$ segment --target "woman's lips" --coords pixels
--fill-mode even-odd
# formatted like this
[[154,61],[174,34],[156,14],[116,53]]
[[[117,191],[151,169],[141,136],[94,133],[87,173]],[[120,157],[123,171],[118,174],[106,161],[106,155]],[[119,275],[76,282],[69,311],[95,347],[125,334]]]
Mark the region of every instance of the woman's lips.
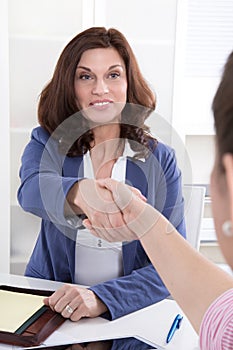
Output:
[[106,109],[112,102],[113,104],[113,101],[109,100],[96,100],[98,101],[94,101],[90,103],[90,106],[96,108],[94,109],[102,110]]

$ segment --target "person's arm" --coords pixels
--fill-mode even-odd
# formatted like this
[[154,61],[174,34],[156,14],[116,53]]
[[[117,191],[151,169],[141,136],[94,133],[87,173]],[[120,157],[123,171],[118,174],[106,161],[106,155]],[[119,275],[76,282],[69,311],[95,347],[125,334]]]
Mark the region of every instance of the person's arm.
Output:
[[90,288],[108,308],[108,312],[103,316],[111,320],[118,318],[143,308],[160,301],[167,297],[169,293],[155,269],[150,262],[149,265],[143,268],[135,269],[128,275],[113,279],[91,287]]
[[[63,173],[65,165],[65,156],[61,155],[58,149],[58,143],[43,129],[39,127],[33,130],[31,139],[24,151],[22,158],[22,164],[20,170],[21,185],[18,191],[18,200],[23,209],[34,214],[59,226],[62,231],[62,226],[66,226],[72,229],[82,225],[82,221],[83,217],[78,218],[78,215],[83,214],[87,215],[97,226],[108,225],[116,227],[115,222],[119,220],[121,226],[123,224],[119,210],[113,201],[110,192],[103,187],[99,187],[95,181],[78,176],[80,173],[79,169],[76,169],[77,176],[64,176]],[[75,161],[73,165],[78,165]]]
[[74,184],[81,179],[74,177],[62,177],[62,171],[64,158],[58,153],[57,144],[43,128],[40,127],[33,130],[30,141],[23,152],[20,172],[21,184],[18,190],[18,200],[23,209],[44,219],[54,222],[55,224],[69,226],[64,214],[64,207],[66,200],[66,195]]
[[212,302],[225,291],[233,287],[233,280],[231,276],[223,271],[196,251],[174,230],[170,233],[166,233],[167,223],[165,219],[161,216],[157,223],[152,227],[148,233],[141,237],[141,241],[143,246],[171,294],[181,307],[191,322],[196,331],[199,332],[200,327],[204,314]]
[[[125,223],[131,231],[130,240],[133,234],[135,239],[139,239],[153,264],[156,268],[163,281],[173,297],[178,303],[189,319],[196,331],[199,332],[200,326],[204,315],[211,303],[223,293],[233,287],[233,278],[208,260],[203,256],[191,247],[189,243],[182,237],[163,215],[149,205],[144,203],[137,198],[122,184],[109,179],[103,181],[103,185],[112,191],[114,199],[121,210],[124,218]],[[109,232],[93,228],[90,222],[86,221],[85,223],[98,238],[103,236],[110,241],[120,241],[117,233],[113,231]],[[127,240],[129,236],[125,235],[124,239]]]

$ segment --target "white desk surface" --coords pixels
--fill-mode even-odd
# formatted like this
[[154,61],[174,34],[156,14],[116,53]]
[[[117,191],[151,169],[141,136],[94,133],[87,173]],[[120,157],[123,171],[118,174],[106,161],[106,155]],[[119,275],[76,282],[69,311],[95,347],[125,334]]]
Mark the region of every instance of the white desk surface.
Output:
[[[44,342],[47,345],[55,345],[61,342],[78,342],[93,341],[99,339],[111,339],[112,337],[137,336],[141,337],[170,350],[198,350],[198,337],[187,319],[175,301],[166,299],[158,303],[125,316],[113,321],[109,321],[99,317],[91,319],[82,319],[76,323],[68,320]],[[61,283],[50,281],[5,274],[0,274],[0,285],[9,285],[29,288],[55,290],[61,285]],[[176,331],[170,343],[166,344],[166,337],[169,329],[177,313],[181,313],[184,317],[182,324],[180,329]],[[23,348],[0,344],[0,350],[22,349]]]

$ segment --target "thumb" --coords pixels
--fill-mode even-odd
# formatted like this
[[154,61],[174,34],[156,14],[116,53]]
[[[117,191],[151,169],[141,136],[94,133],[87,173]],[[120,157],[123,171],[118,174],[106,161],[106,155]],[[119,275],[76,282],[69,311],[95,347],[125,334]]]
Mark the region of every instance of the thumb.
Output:
[[49,297],[43,299],[43,303],[47,306],[49,306]]
[[128,186],[122,183],[109,178],[108,178],[101,180],[101,185],[102,185],[108,189],[112,194],[115,203],[116,203],[120,210],[124,210],[130,203],[133,198],[134,195],[132,191]]

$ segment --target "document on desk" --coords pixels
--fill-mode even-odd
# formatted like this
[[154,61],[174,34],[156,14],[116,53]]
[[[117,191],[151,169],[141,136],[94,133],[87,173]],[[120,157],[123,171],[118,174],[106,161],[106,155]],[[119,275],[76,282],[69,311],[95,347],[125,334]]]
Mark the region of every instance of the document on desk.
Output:
[[0,290],[0,305],[1,315],[5,315],[0,318],[0,331],[14,332],[36,312],[44,305],[43,300],[45,296],[41,296],[29,294],[13,292],[4,290]]

